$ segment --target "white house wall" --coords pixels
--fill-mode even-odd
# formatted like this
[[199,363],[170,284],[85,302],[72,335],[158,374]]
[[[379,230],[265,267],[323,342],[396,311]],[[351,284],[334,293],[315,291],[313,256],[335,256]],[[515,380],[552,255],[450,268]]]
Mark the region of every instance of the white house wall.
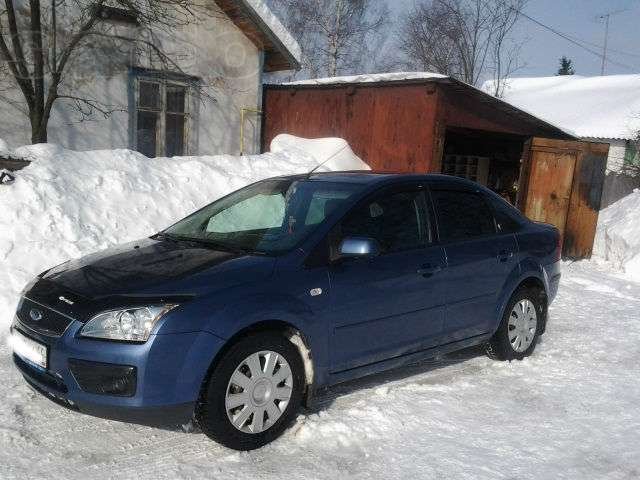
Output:
[[606,169],[607,173],[619,173],[623,168],[628,141],[623,139],[606,139],[603,138],[594,140],[596,141],[605,143],[609,143],[610,146],[607,161],[607,165]]
[[[170,52],[184,73],[201,79],[204,95],[192,98],[192,115],[187,154],[203,154],[238,153],[240,149],[240,121],[242,108],[258,109],[260,105],[262,54],[236,26],[216,7],[211,7],[212,17],[169,34],[157,32],[164,51]],[[128,65],[146,68],[159,68],[157,62],[125,53],[119,69],[101,68],[100,62],[107,59],[99,53],[90,52],[79,63],[84,66],[69,72],[77,86],[72,90],[74,96],[95,98],[115,109],[126,110],[115,112],[108,118],[96,112],[84,121],[68,100],[58,100],[49,123],[48,136],[49,142],[78,150],[113,148],[132,148],[131,120],[135,112],[130,114],[131,101],[130,92],[131,84]],[[5,102],[0,102],[0,136],[13,147],[30,142],[30,126],[24,108],[12,106]],[[248,112],[245,127],[245,152],[256,153],[259,148],[260,120],[257,114]],[[135,35],[135,27],[119,27]],[[15,91],[12,98],[21,102],[21,98]]]

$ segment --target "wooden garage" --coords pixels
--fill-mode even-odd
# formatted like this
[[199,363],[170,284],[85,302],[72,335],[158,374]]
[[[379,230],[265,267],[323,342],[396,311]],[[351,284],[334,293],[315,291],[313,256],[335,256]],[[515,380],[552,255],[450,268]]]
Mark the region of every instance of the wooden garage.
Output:
[[376,171],[442,173],[468,178],[491,188],[513,203],[531,219],[555,224],[563,234],[563,253],[566,258],[589,258],[592,250],[609,145],[579,141],[569,133],[466,84],[447,77],[426,74],[417,78],[389,80],[386,76],[369,76],[364,79],[340,79],[284,85],[265,85],[263,97],[262,149],[267,152],[271,140],[281,132],[308,138],[335,136],[346,139],[356,153]]

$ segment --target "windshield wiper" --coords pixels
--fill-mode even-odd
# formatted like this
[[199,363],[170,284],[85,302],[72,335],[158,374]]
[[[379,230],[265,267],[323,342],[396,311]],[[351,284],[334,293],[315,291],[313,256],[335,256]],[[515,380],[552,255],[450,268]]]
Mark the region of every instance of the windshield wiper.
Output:
[[208,246],[213,248],[227,251],[238,254],[244,254],[249,253],[249,251],[240,247],[234,246],[229,245],[218,241],[208,239],[198,238],[190,238],[189,236],[188,240],[201,245]]
[[150,238],[156,240],[168,240],[174,242],[175,244],[178,240],[179,239],[174,236],[163,232],[159,232],[151,236]]

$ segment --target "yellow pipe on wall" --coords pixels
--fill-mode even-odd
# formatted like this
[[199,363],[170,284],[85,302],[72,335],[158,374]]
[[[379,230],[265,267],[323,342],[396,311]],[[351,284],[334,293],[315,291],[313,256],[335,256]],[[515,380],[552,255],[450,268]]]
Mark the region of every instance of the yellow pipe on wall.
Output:
[[258,115],[262,115],[262,111],[258,109],[246,107],[241,108],[240,133],[240,155],[244,155],[244,128],[246,113],[254,113]]

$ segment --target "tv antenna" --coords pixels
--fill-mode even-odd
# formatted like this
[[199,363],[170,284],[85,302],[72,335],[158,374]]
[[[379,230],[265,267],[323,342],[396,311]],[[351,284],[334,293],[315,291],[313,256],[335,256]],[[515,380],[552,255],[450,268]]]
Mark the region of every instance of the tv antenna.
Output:
[[600,20],[604,19],[605,23],[605,32],[603,50],[601,68],[601,75],[605,75],[606,63],[608,45],[609,29],[610,17],[624,12],[627,9],[622,9],[624,10],[611,11],[597,17]]

